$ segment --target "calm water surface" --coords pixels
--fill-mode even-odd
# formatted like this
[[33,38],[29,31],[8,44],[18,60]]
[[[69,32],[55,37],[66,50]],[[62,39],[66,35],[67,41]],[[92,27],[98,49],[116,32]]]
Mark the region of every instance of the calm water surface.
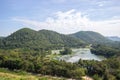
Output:
[[103,56],[99,56],[91,53],[90,49],[86,48],[81,48],[77,49],[72,49],[73,53],[74,54],[69,55],[65,55],[61,57],[57,57],[57,59],[61,60],[65,60],[67,62],[73,62],[71,63],[77,62],[80,60],[78,59],[87,60],[94,60],[101,61],[105,59]]

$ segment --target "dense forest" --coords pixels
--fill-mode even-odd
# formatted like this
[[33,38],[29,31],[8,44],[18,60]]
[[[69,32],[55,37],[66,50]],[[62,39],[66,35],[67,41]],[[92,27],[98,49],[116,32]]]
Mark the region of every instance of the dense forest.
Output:
[[8,50],[0,50],[0,67],[3,68],[8,68],[8,69],[13,71],[16,70],[24,71],[33,73],[45,75],[49,75],[61,77],[72,78],[80,80],[82,76],[88,75],[94,78],[94,80],[119,80],[120,78],[120,64],[119,59],[120,61],[120,56],[109,58],[106,60],[101,61],[87,60],[79,60],[79,62],[77,63],[69,63],[64,61],[60,61],[52,59],[52,60],[45,55],[50,54],[50,52],[42,51],[41,52],[29,50],[25,49],[26,50],[21,49],[17,49],[11,50],[12,49]]
[[100,43],[101,44],[108,43],[112,42],[112,41],[100,34],[96,32],[90,31],[80,31],[78,32],[73,34],[69,34],[72,36],[76,38],[80,38],[79,39],[84,41],[90,44],[96,44]]
[[[25,28],[20,30],[19,30],[12,34],[7,37],[1,38],[0,39],[0,68],[6,68],[10,70],[15,71],[16,70],[29,72],[35,74],[49,75],[61,77],[71,78],[79,80],[81,80],[83,75],[84,76],[87,75],[91,77],[95,80],[120,80],[120,61],[119,63],[120,57],[120,44],[118,41],[117,43],[113,41],[109,40],[105,37],[98,33],[94,32],[81,32],[74,34],[77,36],[71,35],[66,35],[57,33],[57,32],[46,30],[35,31],[27,28]],[[85,47],[90,45],[91,44],[93,45],[91,46],[90,47],[91,51],[93,54],[105,56],[107,59],[102,61],[88,60],[79,60],[78,62],[74,63],[66,62],[62,60],[61,61],[49,58],[48,55],[52,54],[51,51],[53,49],[58,49],[64,47],[64,51],[61,51],[61,55],[71,54],[72,52],[70,48],[73,47]]]
[[45,75],[49,75],[62,77],[73,78],[79,79],[86,74],[86,69],[78,66],[77,64],[70,63],[64,62],[66,61],[50,60],[49,58],[45,57],[45,53],[47,54],[49,53],[42,51],[44,52],[39,53],[36,51],[26,50],[17,49],[13,50],[0,50],[0,67],[3,68],[7,68],[11,70],[21,70],[29,72],[41,74]]
[[97,44],[99,45],[96,45],[92,46],[92,47],[91,51],[93,54],[100,55],[104,56],[108,58],[118,56],[120,56],[120,49],[118,48],[104,45]]
[[55,48],[59,48],[65,46],[73,47],[80,46],[84,46],[86,45],[85,42],[76,38],[74,38],[68,35],[59,34],[59,33],[53,31],[45,30],[35,31],[31,29],[27,28],[22,28],[24,29],[21,29],[17,31],[9,36],[1,40],[3,41],[0,41],[0,48],[6,49],[21,48],[25,48],[38,49],[42,48],[47,49],[52,48],[50,49]]

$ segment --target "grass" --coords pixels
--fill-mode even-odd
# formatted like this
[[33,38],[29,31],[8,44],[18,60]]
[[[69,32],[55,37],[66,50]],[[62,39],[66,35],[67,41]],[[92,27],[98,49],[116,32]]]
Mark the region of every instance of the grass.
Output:
[[0,69],[0,80],[65,80],[67,79],[56,77],[48,76],[38,75],[34,75],[26,72],[16,71],[11,71],[7,69],[1,68]]
[[38,80],[37,77],[30,75],[17,75],[10,73],[6,73],[0,72],[0,80]]

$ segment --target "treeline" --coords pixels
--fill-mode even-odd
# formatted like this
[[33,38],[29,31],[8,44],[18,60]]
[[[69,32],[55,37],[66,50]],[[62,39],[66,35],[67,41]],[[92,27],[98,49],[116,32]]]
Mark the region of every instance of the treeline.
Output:
[[63,77],[78,79],[81,79],[81,76],[84,76],[86,73],[87,72],[85,68],[80,67],[76,64],[70,63],[68,63],[64,61],[50,60],[49,58],[45,57],[45,54],[48,54],[48,50],[47,52],[45,51],[41,51],[41,53],[36,51],[29,50],[25,50],[25,51],[20,49],[17,49],[13,50],[0,50],[0,67],[3,68],[7,68],[11,70],[21,70],[33,73],[45,75],[49,75]]
[[96,61],[92,60],[92,61],[83,60],[79,60],[79,62],[78,63],[80,67],[83,67],[87,69],[87,75],[91,76],[95,79],[93,80],[120,80],[120,60],[119,62],[120,58],[120,57],[116,57],[114,58],[110,58],[106,60],[102,61]]
[[116,47],[109,46],[97,44],[98,45],[93,45],[91,51],[93,54],[100,55],[104,56],[108,58],[115,56],[120,56],[120,49]]
[[11,70],[20,70],[29,72],[37,74],[48,75],[63,77],[78,79],[78,80],[81,79],[82,76],[87,75],[88,75],[94,78],[94,80],[120,80],[120,58],[119,56],[107,59],[107,60],[102,61],[98,61],[90,60],[92,61],[86,60],[79,60],[79,62],[75,63],[68,63],[64,61],[53,60],[49,60],[51,59],[45,56],[48,54],[52,54],[51,53],[50,49],[49,51],[41,50],[39,51],[27,49],[17,49],[3,50],[4,49],[0,50],[0,67],[3,68],[7,68]]
[[60,54],[63,55],[72,54],[72,49],[67,47],[65,47],[63,51],[60,51]]

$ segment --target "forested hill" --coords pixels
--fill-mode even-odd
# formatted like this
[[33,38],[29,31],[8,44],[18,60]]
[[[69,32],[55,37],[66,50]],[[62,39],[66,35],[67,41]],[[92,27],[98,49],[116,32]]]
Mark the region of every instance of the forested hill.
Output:
[[43,30],[37,31],[27,28],[22,28],[24,29],[21,29],[15,32],[9,36],[5,38],[1,41],[0,42],[0,48],[7,48],[5,49],[9,48],[7,49],[14,48],[30,48],[34,49],[45,48],[56,48],[64,46],[74,47],[75,46],[81,46],[85,45],[84,41],[80,40],[76,38],[74,38],[70,36],[62,34],[60,34],[56,32],[47,30]]
[[79,39],[91,44],[96,44],[101,43],[99,44],[106,43],[113,42],[102,35],[96,32],[90,31],[80,31],[78,32],[70,35],[77,38],[79,38]]
[[50,43],[55,44],[61,44],[67,46],[72,46],[70,47],[74,46],[78,46],[81,45],[79,46],[85,45],[85,42],[76,38],[72,37],[68,35],[61,34],[54,31],[46,30],[40,30],[39,33],[44,35],[47,40],[49,40]]
[[9,37],[0,38],[0,48],[10,49],[13,48],[27,48],[38,49],[43,48],[47,49],[58,48],[65,46],[70,47],[78,47],[82,46],[83,47],[87,45],[88,44],[103,44],[112,46],[119,47],[119,45],[120,43],[115,43],[114,41],[110,40],[102,35],[96,32],[90,31],[80,31],[76,33],[68,35],[61,34],[54,31],[46,30],[42,30],[36,31],[28,28],[25,28],[21,29],[8,36]]

